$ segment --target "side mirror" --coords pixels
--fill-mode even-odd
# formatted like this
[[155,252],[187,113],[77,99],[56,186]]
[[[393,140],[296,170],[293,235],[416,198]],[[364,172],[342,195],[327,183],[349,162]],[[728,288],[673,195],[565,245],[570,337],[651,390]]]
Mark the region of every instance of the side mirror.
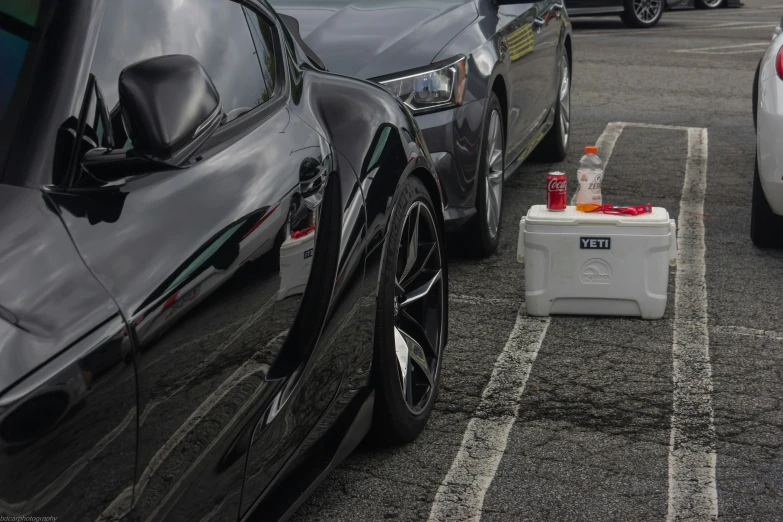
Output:
[[195,58],[187,55],[166,55],[138,62],[125,68],[119,75],[119,102],[124,126],[136,152],[151,159],[178,166],[186,162],[218,127],[223,117],[219,94],[207,72]]

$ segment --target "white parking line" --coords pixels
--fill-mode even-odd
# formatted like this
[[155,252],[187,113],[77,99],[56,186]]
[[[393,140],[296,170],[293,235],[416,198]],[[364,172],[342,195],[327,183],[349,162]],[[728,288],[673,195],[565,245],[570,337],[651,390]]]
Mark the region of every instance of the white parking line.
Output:
[[678,35],[695,32],[710,31],[740,30],[761,29],[770,29],[778,26],[775,24],[759,24],[741,25],[738,23],[727,23],[712,26],[680,28],[670,28],[650,29],[640,32],[637,30],[620,29],[612,31],[598,31],[585,33],[581,32],[575,33],[574,38],[585,38],[601,36],[635,36]]
[[709,346],[704,227],[703,221],[708,151],[707,129],[689,129],[688,134],[688,154],[679,215],[679,251],[675,285],[675,303],[673,337],[673,376],[674,386],[669,455],[669,493],[667,521],[689,520],[716,521],[718,514],[716,475],[715,432],[711,396],[712,392],[711,369]]
[[468,424],[459,450],[448,473],[438,490],[429,515],[429,521],[476,522],[480,521],[485,495],[492,482],[506,448],[510,432],[518,413],[521,398],[533,364],[545,337],[549,324],[549,319],[529,318],[523,305],[518,312],[515,324],[503,349],[497,359],[489,382],[483,393],[478,410]]
[[711,328],[718,333],[743,336],[766,338],[776,341],[783,341],[783,334],[775,331],[769,331],[744,327],[738,326],[715,326]]
[[748,54],[757,53],[760,57],[765,49],[760,49],[740,50],[736,51],[714,52],[695,52],[691,54],[695,54],[716,55],[721,55],[721,56],[725,55]]
[[[614,147],[626,124],[622,122],[616,122],[608,124],[596,143],[598,150],[598,154],[602,161],[605,171],[613,152]],[[570,201],[570,205],[574,206],[576,203],[576,190],[575,190]]]
[[518,307],[520,299],[500,298],[488,298],[479,296],[461,295],[449,295],[449,302],[479,305],[485,306],[489,305],[510,306]]
[[[723,46],[698,48],[686,49],[680,49],[671,52],[680,53],[693,53],[716,54],[732,54],[728,52],[724,50],[731,50],[749,47],[761,47],[766,48],[771,43],[767,41],[768,42],[759,42],[742,44]],[[754,50],[752,51],[742,51],[745,52],[756,52],[759,50]],[[719,52],[712,52],[717,51]]]

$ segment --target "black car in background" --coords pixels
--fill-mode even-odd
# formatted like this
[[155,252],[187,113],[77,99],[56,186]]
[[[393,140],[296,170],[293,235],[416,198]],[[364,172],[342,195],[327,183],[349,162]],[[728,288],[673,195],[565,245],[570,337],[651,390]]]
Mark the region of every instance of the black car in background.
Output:
[[0,517],[56,517],[58,521],[133,520],[274,520],[290,515],[323,477],[372,429],[389,441],[412,441],[424,427],[436,396],[447,333],[447,273],[441,188],[416,122],[401,102],[379,86],[322,72],[312,51],[302,48],[263,0],[113,0],[6,1],[0,4],[0,45],[4,51],[0,101]]
[[701,9],[713,9],[726,6],[735,7],[740,5],[740,0],[565,0],[570,17],[591,16],[612,16],[619,15],[626,25],[637,28],[647,28],[656,25],[660,20],[664,10],[685,7],[695,7]]
[[563,4],[557,0],[526,2],[514,0],[427,0],[419,2],[397,2],[389,0],[271,0],[291,28],[321,58],[329,71],[380,83],[401,98],[416,117],[443,184],[447,225],[451,231],[463,229],[457,245],[476,255],[487,256],[497,249],[501,220],[503,183],[538,145],[541,158],[556,162],[565,159],[569,139],[572,47],[570,23]]

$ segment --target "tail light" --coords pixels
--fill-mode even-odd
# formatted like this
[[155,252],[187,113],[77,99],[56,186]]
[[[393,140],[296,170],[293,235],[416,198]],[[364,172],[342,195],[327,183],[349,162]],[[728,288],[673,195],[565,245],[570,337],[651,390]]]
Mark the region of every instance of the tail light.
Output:
[[778,52],[776,58],[776,71],[778,76],[782,81],[783,79],[783,47],[780,48]]

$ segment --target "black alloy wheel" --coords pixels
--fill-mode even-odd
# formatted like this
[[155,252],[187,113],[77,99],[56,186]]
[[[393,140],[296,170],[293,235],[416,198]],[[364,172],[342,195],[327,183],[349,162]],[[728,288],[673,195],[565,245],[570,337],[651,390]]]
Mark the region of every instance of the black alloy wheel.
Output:
[[431,412],[437,394],[443,352],[447,336],[447,266],[443,230],[438,224],[437,215],[429,193],[418,178],[412,177],[404,182],[396,202],[389,227],[381,276],[376,324],[375,359],[374,375],[377,391],[373,422],[376,435],[387,442],[399,443],[413,441],[424,428]]
[[657,24],[661,18],[666,0],[624,0],[624,11],[621,17],[623,21],[627,26],[635,28],[650,28]]

